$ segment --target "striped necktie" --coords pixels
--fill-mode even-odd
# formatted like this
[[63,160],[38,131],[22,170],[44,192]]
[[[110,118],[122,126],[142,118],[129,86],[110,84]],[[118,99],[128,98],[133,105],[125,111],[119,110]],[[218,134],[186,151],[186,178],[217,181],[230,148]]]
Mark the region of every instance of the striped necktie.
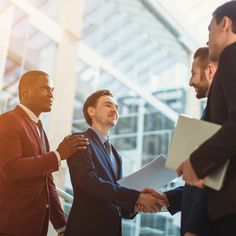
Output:
[[41,142],[42,140],[42,146],[41,144],[42,148],[42,152],[45,153],[46,153],[46,144],[44,132],[42,123],[40,119],[39,118],[37,125],[39,130],[40,136]]

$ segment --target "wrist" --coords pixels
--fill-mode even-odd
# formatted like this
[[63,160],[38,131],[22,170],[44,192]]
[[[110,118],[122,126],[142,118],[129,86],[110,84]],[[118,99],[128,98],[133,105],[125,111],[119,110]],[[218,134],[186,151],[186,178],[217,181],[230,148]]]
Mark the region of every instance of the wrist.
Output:
[[167,195],[164,193],[162,193],[162,195],[167,207],[169,207],[169,203]]

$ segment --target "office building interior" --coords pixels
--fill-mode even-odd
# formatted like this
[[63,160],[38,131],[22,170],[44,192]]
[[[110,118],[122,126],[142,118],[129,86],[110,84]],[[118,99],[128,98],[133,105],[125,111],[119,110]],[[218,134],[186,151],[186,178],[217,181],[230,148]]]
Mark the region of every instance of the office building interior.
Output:
[[[208,25],[211,18],[211,14],[217,6],[226,1],[216,0],[99,0],[0,0],[0,115],[18,105],[18,83],[21,75],[28,70],[36,69],[44,71],[50,75],[54,82],[54,103],[51,114],[42,114],[42,119],[50,141],[51,147],[55,148],[63,137],[69,134],[86,130],[88,127],[83,117],[82,107],[87,96],[98,89],[109,89],[117,100],[119,105],[120,118],[117,125],[110,134],[112,142],[119,151],[123,157],[124,177],[139,169],[161,154],[167,155],[173,133],[179,114],[183,113],[199,119],[206,100],[196,100],[194,89],[189,87],[189,82],[193,52],[200,46],[205,46],[208,38]],[[173,216],[165,211],[154,214],[140,214],[133,220],[123,220],[123,236],[179,235],[180,219],[180,213]],[[65,212],[69,213],[73,194],[65,161],[59,171],[54,176]],[[162,191],[169,189],[184,183],[179,178],[163,186]],[[52,229],[47,235],[55,235]]]

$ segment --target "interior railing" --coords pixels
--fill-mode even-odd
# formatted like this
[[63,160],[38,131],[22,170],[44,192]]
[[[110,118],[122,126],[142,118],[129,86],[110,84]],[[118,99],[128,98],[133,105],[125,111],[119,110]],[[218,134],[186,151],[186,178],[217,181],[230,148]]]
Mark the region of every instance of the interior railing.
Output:
[[64,200],[70,203],[74,202],[73,201],[73,196],[70,194],[64,191],[58,187],[56,187],[57,190],[60,197]]

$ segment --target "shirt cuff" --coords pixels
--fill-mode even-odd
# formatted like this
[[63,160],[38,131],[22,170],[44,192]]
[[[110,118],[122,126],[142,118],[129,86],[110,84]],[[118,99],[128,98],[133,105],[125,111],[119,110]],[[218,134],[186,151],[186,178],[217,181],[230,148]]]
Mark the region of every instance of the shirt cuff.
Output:
[[58,167],[61,167],[61,159],[60,155],[57,151],[53,151],[55,154],[57,158],[58,163]]
[[65,225],[64,227],[57,229],[56,230],[57,233],[60,233],[65,231],[66,227]]

